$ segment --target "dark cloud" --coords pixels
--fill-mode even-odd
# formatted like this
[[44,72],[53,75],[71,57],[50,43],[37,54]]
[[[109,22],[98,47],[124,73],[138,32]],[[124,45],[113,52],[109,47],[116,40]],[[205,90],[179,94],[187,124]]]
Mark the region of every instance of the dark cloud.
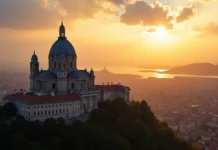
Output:
[[120,5],[125,4],[129,0],[0,0],[0,27],[12,28],[23,29],[35,29],[52,28],[57,26],[57,22],[60,21],[61,17],[64,16],[68,19],[64,21],[69,20],[73,21],[79,18],[91,18],[95,16],[95,14],[103,9],[103,3],[107,2],[111,3],[115,5]]
[[183,22],[190,19],[191,18],[195,15],[196,11],[196,6],[195,5],[192,5],[184,7],[176,18],[176,22],[179,23]]
[[192,30],[198,32],[197,36],[201,38],[210,36],[214,36],[218,37],[218,24],[213,22],[211,22],[209,23],[204,26],[196,26],[192,28]]
[[46,8],[48,9],[44,8],[47,7],[46,1],[42,0],[18,0],[20,1],[14,0],[2,0],[4,1],[0,1],[0,25],[1,27],[12,28],[23,28],[27,29],[34,28],[46,28],[50,26],[51,26],[52,22],[58,18],[60,18],[57,11],[55,11],[51,8]]
[[153,26],[163,26],[168,29],[172,29],[173,27],[172,20],[175,18],[169,14],[170,12],[169,8],[166,7],[161,5],[158,1],[156,1],[151,5],[150,5],[143,1],[138,1],[133,4],[128,4],[125,9],[125,13],[121,16],[121,22],[130,25],[134,25]]

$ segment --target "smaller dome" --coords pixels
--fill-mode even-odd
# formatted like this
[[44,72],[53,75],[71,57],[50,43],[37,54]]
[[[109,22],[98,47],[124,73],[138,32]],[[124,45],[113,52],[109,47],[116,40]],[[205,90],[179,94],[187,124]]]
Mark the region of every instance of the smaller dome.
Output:
[[38,58],[36,54],[35,55],[35,50],[34,53],[31,58],[32,63],[33,62],[37,62],[38,60]]

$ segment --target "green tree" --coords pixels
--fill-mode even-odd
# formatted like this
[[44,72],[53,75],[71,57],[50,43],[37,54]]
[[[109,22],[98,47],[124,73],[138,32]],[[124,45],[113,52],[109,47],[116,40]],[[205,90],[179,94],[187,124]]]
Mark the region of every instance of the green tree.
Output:
[[28,144],[26,143],[28,143],[26,139],[23,134],[19,133],[17,133],[13,135],[12,138],[12,145],[11,143],[12,147],[11,149],[14,150],[28,150]]
[[16,116],[17,112],[17,109],[14,103],[9,103],[11,102],[7,103],[4,105],[2,109],[5,116],[8,117],[12,117]]

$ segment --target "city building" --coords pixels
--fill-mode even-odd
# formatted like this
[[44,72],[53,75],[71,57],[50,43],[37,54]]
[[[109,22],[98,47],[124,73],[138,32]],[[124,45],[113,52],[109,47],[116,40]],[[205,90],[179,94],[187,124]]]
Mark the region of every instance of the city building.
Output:
[[109,83],[106,85],[96,85],[96,89],[99,89],[100,91],[100,100],[104,101],[109,100],[113,100],[117,98],[121,98],[125,100],[128,103],[130,103],[130,96],[129,98],[130,92],[130,88],[126,86],[121,85],[120,83],[116,84],[111,83],[110,85]]
[[[98,103],[100,100],[100,92],[107,92],[95,87],[95,77],[93,69],[87,72],[87,69],[81,70],[77,69],[77,57],[76,52],[72,44],[67,40],[65,32],[65,28],[62,21],[59,31],[59,35],[58,39],[52,46],[49,53],[48,58],[49,65],[48,70],[39,70],[39,64],[38,57],[35,52],[32,56],[30,64],[30,92],[26,92],[25,90],[15,90],[14,93],[3,98],[4,104],[11,102],[15,104],[18,109],[18,113],[22,115],[25,119],[30,120],[36,120],[43,121],[48,118],[57,118],[61,117],[65,119],[71,119],[90,112],[98,107]],[[109,92],[114,96],[119,96],[129,101],[129,88],[125,88],[121,85]],[[102,100],[115,97],[106,97]],[[121,89],[124,93],[126,94],[121,93]],[[108,95],[106,94],[101,94],[102,95]]]

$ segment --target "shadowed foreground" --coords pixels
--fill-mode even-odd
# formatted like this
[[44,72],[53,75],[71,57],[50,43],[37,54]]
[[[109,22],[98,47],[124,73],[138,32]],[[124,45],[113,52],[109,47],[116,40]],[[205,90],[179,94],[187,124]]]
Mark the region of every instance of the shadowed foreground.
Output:
[[42,126],[39,121],[31,122],[26,121],[21,117],[16,117],[16,119],[10,126],[6,126],[3,119],[4,111],[1,111],[0,130],[0,144],[4,146],[4,149],[21,150],[94,150],[194,150],[193,146],[186,141],[175,136],[173,132],[169,128],[166,123],[162,123],[157,120],[151,111],[150,108],[144,100],[140,103],[132,102],[131,105],[127,105],[123,100],[119,99],[112,102],[99,102],[99,109],[93,111],[91,114],[90,120],[85,123],[78,121],[74,121],[71,125],[66,125],[63,119],[53,120],[55,119],[47,119]]

